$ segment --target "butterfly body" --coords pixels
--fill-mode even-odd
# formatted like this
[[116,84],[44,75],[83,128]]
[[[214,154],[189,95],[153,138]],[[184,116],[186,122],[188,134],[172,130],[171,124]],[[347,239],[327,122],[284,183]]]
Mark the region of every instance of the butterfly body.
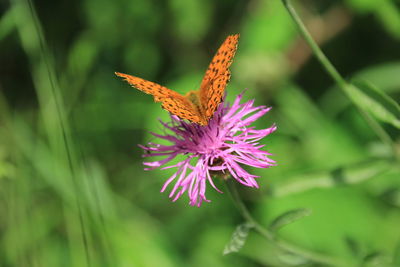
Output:
[[202,108],[200,99],[199,95],[199,91],[190,91],[183,96],[190,101],[196,108],[196,109],[200,115],[204,115],[204,113],[203,108]]
[[227,83],[229,82],[230,76],[229,66],[231,65],[233,57],[236,52],[239,34],[228,36],[215,55],[210,64],[203,79],[199,90],[194,91],[190,91],[184,95],[160,85],[134,76],[117,72],[114,74],[125,79],[131,86],[137,88],[145,93],[153,95],[155,102],[161,102],[164,109],[179,117],[201,125],[207,125],[210,118],[212,117],[218,106],[222,101]]

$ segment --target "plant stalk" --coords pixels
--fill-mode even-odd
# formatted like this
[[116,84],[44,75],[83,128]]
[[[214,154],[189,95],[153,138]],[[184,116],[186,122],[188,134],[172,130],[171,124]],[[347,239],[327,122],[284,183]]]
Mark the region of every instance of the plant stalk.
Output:
[[337,259],[311,251],[304,249],[280,239],[274,234],[269,230],[256,221],[249,211],[239,195],[236,186],[236,182],[231,177],[226,180],[227,187],[231,195],[233,200],[239,211],[243,217],[248,223],[252,225],[255,230],[273,244],[279,248],[283,250],[294,254],[299,255],[311,261],[317,262],[325,265],[334,266],[351,266],[351,264],[339,259]]
[[355,105],[368,124],[375,133],[381,140],[384,143],[390,147],[395,158],[396,156],[396,148],[395,144],[389,135],[385,131],[381,125],[377,122],[363,109],[353,100],[350,92],[350,88],[351,84],[347,83],[345,79],[341,75],[329,60],[314,40],[290,2],[290,0],[282,0],[282,2],[285,7],[297,26],[301,34],[310,47],[312,51],[318,60],[322,65],[326,71],[330,76],[349,98]]

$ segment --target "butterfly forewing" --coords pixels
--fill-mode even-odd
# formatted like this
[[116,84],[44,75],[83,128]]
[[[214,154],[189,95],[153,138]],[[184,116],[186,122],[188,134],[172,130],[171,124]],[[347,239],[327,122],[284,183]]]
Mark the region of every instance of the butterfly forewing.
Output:
[[186,119],[195,123],[202,124],[206,124],[206,123],[199,113],[196,107],[187,99],[183,96],[176,92],[172,90],[153,82],[148,81],[137,77],[117,72],[115,74],[120,77],[124,78],[131,86],[136,88],[148,94],[153,95],[155,102],[161,102],[164,109],[177,116],[183,119]]
[[115,72],[116,75],[123,78],[126,81],[133,87],[138,89],[144,92],[144,93],[153,95],[154,98],[156,102],[160,102],[160,100],[164,97],[168,97],[170,93],[171,92],[175,92],[171,90],[156,83],[142,79],[141,78],[126,74],[117,72]]
[[207,90],[206,89],[207,96],[205,101],[203,101],[202,105],[204,105],[203,109],[205,113],[205,116],[208,118],[212,117],[218,106],[222,101],[223,99],[224,94],[224,90],[230,78],[230,71],[228,70],[223,74],[222,74],[215,78]]
[[218,106],[221,102],[224,95],[225,87],[229,81],[230,75],[229,66],[231,65],[233,57],[236,52],[239,34],[228,36],[215,55],[210,64],[202,81],[199,91],[191,91],[185,96],[158,84],[130,75],[117,72],[115,74],[123,78],[133,87],[137,88],[145,93],[153,95],[155,102],[162,102],[162,107],[166,110],[182,119],[186,119],[192,122],[203,125],[207,125],[209,120],[213,115]]
[[210,64],[202,81],[200,88],[200,99],[203,111],[207,118],[207,120],[211,117],[222,100],[226,86],[229,80],[230,76],[229,68],[231,64],[236,51],[239,37],[239,34],[228,36],[216,53]]

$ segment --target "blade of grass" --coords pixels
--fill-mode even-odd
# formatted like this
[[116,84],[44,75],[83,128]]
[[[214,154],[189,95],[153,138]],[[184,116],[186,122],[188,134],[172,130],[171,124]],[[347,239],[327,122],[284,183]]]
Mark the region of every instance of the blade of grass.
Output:
[[67,163],[69,176],[72,180],[73,188],[75,195],[76,206],[80,223],[81,241],[84,245],[86,262],[86,266],[91,266],[89,251],[87,244],[88,235],[83,216],[83,211],[80,197],[79,182],[76,175],[77,160],[74,153],[69,126],[66,119],[64,105],[62,101],[60,89],[58,85],[50,54],[45,42],[42,29],[40,24],[34,7],[32,1],[28,0],[12,0],[11,3],[16,10],[15,19],[21,40],[21,44],[28,56],[31,64],[32,75],[40,105],[40,110],[45,128],[45,132],[54,156],[63,160]]

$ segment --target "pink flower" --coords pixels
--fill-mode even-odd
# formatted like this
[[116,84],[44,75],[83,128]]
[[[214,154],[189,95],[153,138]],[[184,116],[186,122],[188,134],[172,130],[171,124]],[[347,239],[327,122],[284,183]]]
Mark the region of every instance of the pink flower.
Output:
[[[257,130],[249,125],[267,113],[271,109],[264,106],[253,107],[254,99],[240,105],[243,93],[237,97],[232,105],[221,103],[207,126],[202,126],[184,121],[175,116],[171,115],[171,123],[160,122],[169,132],[164,135],[151,133],[156,137],[169,141],[171,145],[165,145],[150,143],[146,146],[138,145],[147,152],[143,157],[158,156],[166,156],[162,160],[143,163],[149,167],[144,170],[151,170],[164,165],[162,169],[177,168],[176,172],[167,180],[161,190],[163,193],[171,182],[175,181],[175,185],[169,195],[175,201],[187,191],[190,200],[189,205],[200,207],[203,201],[210,202],[205,196],[207,180],[215,190],[222,193],[214,184],[212,174],[220,174],[225,176],[229,174],[240,183],[246,186],[259,188],[256,180],[257,176],[248,173],[241,165],[246,165],[261,168],[267,168],[275,165],[275,161],[269,158],[271,154],[260,149],[265,145],[258,144],[259,140],[275,131],[277,127],[273,125],[267,129]],[[178,155],[186,155],[186,159],[172,166],[165,166]]]

